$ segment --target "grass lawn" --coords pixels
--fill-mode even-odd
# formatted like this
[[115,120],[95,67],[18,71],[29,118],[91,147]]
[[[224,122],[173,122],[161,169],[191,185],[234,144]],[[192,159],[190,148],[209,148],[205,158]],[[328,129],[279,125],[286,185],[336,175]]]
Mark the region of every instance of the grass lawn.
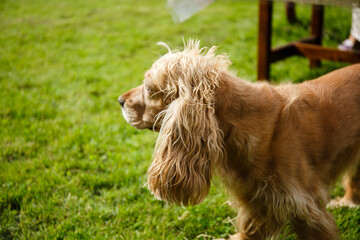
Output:
[[[222,0],[217,1],[182,24],[175,24],[166,8],[165,1],[113,0],[51,0],[1,0],[0,8],[0,239],[202,239],[223,238],[235,232],[234,221],[236,214],[226,203],[227,198],[220,181],[216,179],[209,195],[202,204],[194,207],[184,207],[174,206],[155,200],[144,186],[157,133],[135,130],[127,124],[122,117],[117,98],[121,93],[140,84],[144,73],[165,50],[155,44],[162,40],[174,48],[182,48],[182,38],[200,38],[204,46],[220,45],[219,53],[228,52],[233,63],[232,68],[240,77],[254,81],[256,77],[257,2]],[[309,69],[307,60],[297,57],[273,64],[271,78],[276,82],[292,81],[297,82],[312,78],[346,65],[342,63],[324,62],[321,68]],[[310,16],[310,6],[298,6],[297,13],[301,21],[292,27],[285,21],[284,3],[276,3],[274,18],[274,46],[307,35]],[[326,46],[335,46],[348,36],[352,10],[347,8],[326,7],[324,42]],[[341,208],[332,211],[341,230],[343,239],[360,239],[360,209]],[[332,195],[337,196],[344,191],[338,186]],[[292,235],[284,233],[284,239],[296,239]]]

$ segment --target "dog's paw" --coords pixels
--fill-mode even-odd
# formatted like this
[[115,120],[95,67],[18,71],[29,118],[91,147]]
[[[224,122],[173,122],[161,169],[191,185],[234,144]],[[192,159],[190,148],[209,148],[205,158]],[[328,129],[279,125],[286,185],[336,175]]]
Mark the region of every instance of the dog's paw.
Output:
[[329,208],[333,208],[342,207],[344,206],[352,208],[359,207],[359,204],[357,204],[350,200],[343,198],[337,197],[337,198],[330,201],[327,206]]
[[243,238],[241,233],[236,233],[238,234],[230,235],[228,240],[241,240],[245,239]]

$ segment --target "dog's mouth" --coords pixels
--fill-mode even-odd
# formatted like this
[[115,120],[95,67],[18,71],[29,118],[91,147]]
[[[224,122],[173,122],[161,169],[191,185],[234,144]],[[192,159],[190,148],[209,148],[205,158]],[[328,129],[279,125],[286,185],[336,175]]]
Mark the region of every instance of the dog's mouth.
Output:
[[121,108],[123,116],[126,122],[130,124],[132,126],[138,129],[147,129],[155,132],[159,132],[160,130],[160,126],[157,125],[159,124],[154,124],[153,122],[149,121],[144,121],[143,119],[139,119],[139,118],[137,115],[130,111],[126,111],[125,107],[123,107]]
[[141,121],[142,120],[134,121],[133,119],[129,118],[127,122],[132,126],[135,128],[140,129],[140,130],[147,129],[155,132],[159,132],[160,128],[161,127],[155,126],[154,125],[147,122]]
[[155,131],[153,126],[150,126],[152,125],[145,123],[147,122],[139,121],[131,121],[127,123],[131,124],[130,125],[140,130],[147,129],[154,131]]

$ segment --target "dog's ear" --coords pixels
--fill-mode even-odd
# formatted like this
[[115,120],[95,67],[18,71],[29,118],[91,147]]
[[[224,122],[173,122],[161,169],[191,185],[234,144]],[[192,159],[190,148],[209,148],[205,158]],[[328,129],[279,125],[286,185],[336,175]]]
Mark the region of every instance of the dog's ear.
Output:
[[213,89],[203,86],[206,81],[201,83],[196,87],[191,87],[191,90],[184,90],[177,99],[173,100],[165,111],[162,120],[162,125],[157,142],[152,163],[148,171],[148,186],[151,191],[157,198],[182,205],[195,205],[201,202],[209,192],[214,166],[223,156],[223,135],[219,127],[215,116],[213,102]]
[[215,55],[216,47],[200,49],[199,41],[189,40],[183,52],[177,52],[166,54],[157,64],[154,71],[160,74],[166,83],[165,91],[167,98],[171,102],[158,118],[161,122],[161,127],[154,154],[152,163],[148,171],[148,187],[157,198],[182,205],[195,205],[201,202],[209,192],[213,171],[218,162],[224,158],[223,135],[215,115],[215,91],[220,85],[220,78],[221,72],[227,71],[227,67],[231,63],[226,55]]

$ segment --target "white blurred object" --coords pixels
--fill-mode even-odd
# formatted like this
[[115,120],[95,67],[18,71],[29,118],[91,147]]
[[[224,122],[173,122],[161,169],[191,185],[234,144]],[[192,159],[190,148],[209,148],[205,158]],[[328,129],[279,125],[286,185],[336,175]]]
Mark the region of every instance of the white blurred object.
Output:
[[353,8],[352,13],[352,22],[351,31],[351,35],[353,35],[357,41],[360,41],[360,8]]
[[171,9],[173,14],[172,15],[173,17],[176,22],[182,22],[186,20],[196,13],[197,12],[204,8],[208,5],[214,2],[214,0],[167,0],[167,4]]

